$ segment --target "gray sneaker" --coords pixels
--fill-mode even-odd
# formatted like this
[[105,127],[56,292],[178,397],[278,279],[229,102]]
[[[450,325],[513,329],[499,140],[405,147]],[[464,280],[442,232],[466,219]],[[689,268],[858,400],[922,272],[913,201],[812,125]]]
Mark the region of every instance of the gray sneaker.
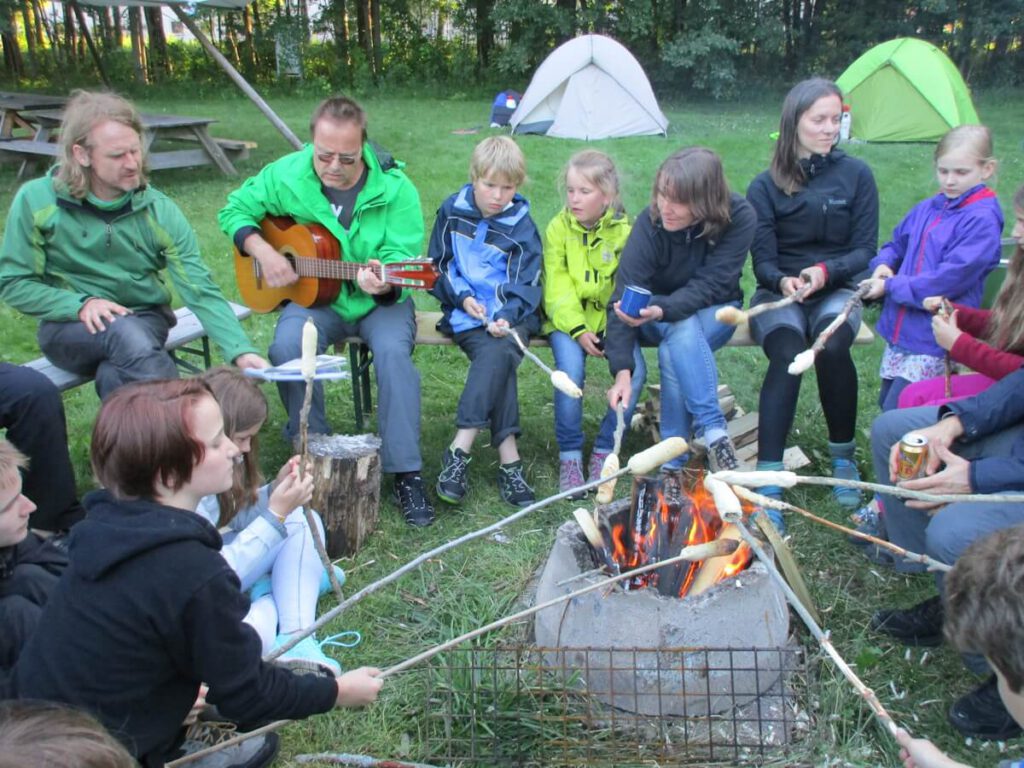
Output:
[[707,453],[709,467],[712,472],[716,472],[726,470],[738,470],[740,466],[732,441],[727,435],[708,445],[708,455]]
[[[279,739],[277,733],[268,733],[253,737],[239,743],[189,762],[195,768],[266,768],[272,764],[279,750]],[[240,735],[234,723],[200,721],[188,728],[177,758],[189,756]]]

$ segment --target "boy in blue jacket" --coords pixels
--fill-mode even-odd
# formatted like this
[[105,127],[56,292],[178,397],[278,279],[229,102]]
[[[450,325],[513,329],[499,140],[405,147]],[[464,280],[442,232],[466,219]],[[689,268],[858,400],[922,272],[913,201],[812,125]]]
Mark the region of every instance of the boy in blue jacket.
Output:
[[516,370],[523,356],[514,341],[506,337],[513,328],[525,344],[539,329],[538,307],[542,296],[539,281],[542,258],[541,240],[525,198],[516,191],[526,177],[525,157],[510,137],[498,136],[483,140],[473,151],[470,168],[471,182],[447,199],[438,211],[427,251],[441,274],[431,292],[441,303],[444,315],[437,328],[452,338],[470,359],[470,367],[457,409],[455,437],[444,455],[437,485],[439,499],[457,505],[465,495],[471,448],[480,429],[490,427],[492,444],[499,450],[498,486],[502,499],[516,506],[527,506],[535,500],[534,493],[526,481],[515,438],[520,432]]

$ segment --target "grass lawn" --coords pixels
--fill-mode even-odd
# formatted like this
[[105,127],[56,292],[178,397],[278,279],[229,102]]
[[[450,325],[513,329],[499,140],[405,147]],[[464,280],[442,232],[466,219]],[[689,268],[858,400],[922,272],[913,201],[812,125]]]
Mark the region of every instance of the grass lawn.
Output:
[[[931,576],[900,576],[871,566],[841,537],[797,518],[790,522],[791,543],[834,642],[896,718],[969,764],[994,765],[998,759],[996,746],[967,745],[945,722],[947,704],[976,683],[948,648],[933,650],[924,664],[921,652],[884,642],[866,630],[871,611],[883,605],[909,605],[934,593]],[[487,539],[456,549],[360,603],[336,622],[335,631],[358,628],[364,640],[358,647],[337,654],[346,669],[367,663],[384,667],[509,612],[532,574],[544,561],[556,527],[570,516],[572,506],[561,502],[510,528],[502,541]],[[671,121],[669,137],[595,142],[618,161],[627,209],[634,216],[647,202],[655,168],[668,153],[683,145],[706,144],[721,153],[732,188],[741,191],[769,163],[780,98],[757,104],[662,104]],[[420,191],[427,232],[439,203],[465,181],[471,147],[491,130],[484,128],[476,135],[455,135],[453,130],[485,125],[490,100],[449,101],[378,96],[365,99],[372,137],[408,164],[406,170]],[[337,712],[286,728],[284,755],[332,750],[420,760],[426,705],[422,674],[408,673],[387,682],[379,703],[363,712]],[[470,471],[471,490],[462,508],[439,507],[438,523],[425,531],[407,528],[391,501],[385,501],[380,528],[362,552],[342,566],[349,572],[348,591],[366,586],[429,548],[508,515],[495,489],[496,453],[481,441]],[[823,661],[811,708],[817,724],[810,735],[777,764],[894,765],[897,753],[848,684]],[[197,231],[207,259],[226,295],[237,300],[228,240],[218,231],[215,214],[239,180],[225,178],[212,168],[157,173],[154,183],[178,202]],[[423,391],[422,446],[428,482],[436,478],[441,454],[454,431],[454,408],[464,380],[466,360],[455,347],[425,347],[415,353]],[[915,202],[936,191],[931,165],[932,145],[853,145],[848,151],[868,161],[875,173],[881,197],[881,241]],[[557,491],[557,463],[550,384],[528,363],[519,374],[523,431],[520,448],[539,498]],[[289,147],[247,100],[232,97],[203,103],[151,99],[139,104],[146,111],[202,115],[219,119],[214,135],[258,141],[253,157],[239,166],[245,176],[287,151]],[[1017,92],[981,96],[978,111],[994,130],[1000,166],[997,187],[1009,223],[1011,194],[1024,180]],[[581,143],[527,136],[519,140],[528,158],[530,178],[522,190],[532,202],[534,219],[542,229],[559,208],[558,171]],[[759,349],[726,349],[717,355],[722,380],[731,386],[743,408],[755,411],[766,362]],[[807,377],[790,444],[799,444],[814,462],[807,472],[828,473],[826,436],[812,372]],[[90,386],[65,396],[72,453],[82,491],[93,486],[87,459],[89,434],[98,403]],[[870,475],[867,439],[876,406],[880,341],[855,350],[860,378],[859,456],[862,475]],[[23,362],[38,356],[33,321],[0,306],[4,361]],[[278,430],[283,414],[275,394],[268,389],[273,415],[263,435],[264,470],[272,475],[289,452]],[[604,365],[593,364],[586,389],[588,434],[592,437],[603,413],[603,393],[611,381]],[[337,431],[354,430],[348,384],[329,385],[328,404]],[[800,489],[789,495],[793,502],[842,522],[846,517],[826,491]],[[273,107],[303,137],[313,98],[274,98]],[[0,216],[5,216],[16,186],[14,165],[0,165]],[[246,322],[259,348],[268,347],[276,318],[264,314]],[[646,446],[644,438],[628,437],[625,454]],[[748,269],[743,281],[748,297],[754,284]],[[433,307],[433,298],[418,295],[417,305]],[[811,641],[794,617],[804,642]]]

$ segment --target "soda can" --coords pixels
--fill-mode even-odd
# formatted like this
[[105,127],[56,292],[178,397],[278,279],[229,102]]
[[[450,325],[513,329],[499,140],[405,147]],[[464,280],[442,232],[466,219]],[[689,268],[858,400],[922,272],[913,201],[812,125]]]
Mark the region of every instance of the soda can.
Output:
[[928,441],[926,437],[917,433],[908,433],[900,440],[897,458],[897,477],[901,480],[915,479],[924,475],[928,453]]

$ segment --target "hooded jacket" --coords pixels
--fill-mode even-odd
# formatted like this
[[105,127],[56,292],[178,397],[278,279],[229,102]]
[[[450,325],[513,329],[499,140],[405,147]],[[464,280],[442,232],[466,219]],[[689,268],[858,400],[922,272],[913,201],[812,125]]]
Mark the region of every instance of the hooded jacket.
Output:
[[[992,385],[986,390],[973,397],[949,403],[940,407],[939,414],[940,418],[948,413],[954,413],[959,417],[964,431],[958,442],[969,443],[1011,427],[1024,421],[1024,370],[1018,370]],[[1024,434],[1012,445],[1009,455],[976,458],[970,461],[968,472],[971,491],[975,493],[993,493],[1024,490]]]
[[201,259],[197,236],[174,201],[148,185],[135,191],[123,209],[108,214],[57,189],[54,169],[47,176],[25,183],[16,193],[7,219],[0,254],[0,298],[15,309],[39,320],[76,323],[81,306],[91,297],[104,298],[135,310],[170,304],[172,299],[170,280],[185,305],[192,310],[227,361],[256,351]]
[[540,275],[542,256],[542,245],[526,199],[517,192],[504,211],[487,219],[475,205],[472,183],[467,185],[443,202],[437,213],[429,244],[429,255],[440,273],[431,293],[441,302],[443,315],[438,328],[449,335],[483,327],[486,323],[467,314],[461,307],[466,298],[472,296],[485,306],[489,321],[504,319],[513,327],[526,324],[532,334],[540,328],[537,310],[541,300]]
[[663,312],[662,322],[678,322],[705,308],[733,301],[743,301],[740,277],[756,226],[756,215],[749,203],[740,195],[731,193],[730,223],[714,239],[703,234],[701,221],[679,231],[669,232],[651,218],[650,209],[646,208],[639,214],[623,250],[607,315],[606,355],[613,377],[619,370],[633,370],[633,352],[639,330],[622,323],[610,305],[620,299],[626,286],[635,285],[652,291],[649,306],[659,306]]
[[14,685],[17,696],[62,702],[91,711],[145,766],[160,766],[179,738],[180,726],[195,701],[201,681],[210,685],[208,698],[225,717],[244,723],[300,718],[333,708],[338,690],[333,679],[296,675],[261,661],[261,643],[255,631],[242,622],[250,604],[239,590],[239,581],[220,553],[221,539],[216,529],[196,513],[145,500],[119,501],[104,490],[86,496],[87,518],[72,530],[70,544],[71,563],[45,610],[34,637],[14,668]]
[[[339,241],[344,260],[361,263],[376,259],[386,264],[418,257],[423,239],[423,220],[418,191],[402,170],[403,165],[382,150],[378,153],[370,142],[364,142],[362,156],[367,168],[366,182],[357,197],[350,225],[347,230],[339,223],[313,166],[313,148],[310,144],[271,163],[229,195],[227,204],[218,214],[221,230],[238,245],[237,234],[243,230],[256,231],[266,215],[289,216],[301,223],[317,223],[325,227]],[[348,323],[356,322],[378,306],[374,297],[360,290],[354,281],[345,281],[332,307]],[[393,294],[385,294],[380,303],[394,300]],[[400,301],[408,297],[396,289]]]
[[878,333],[890,343],[914,353],[941,357],[945,351],[935,342],[931,327],[931,314],[922,308],[923,299],[930,296],[943,296],[971,307],[978,307],[983,296],[985,277],[999,263],[1003,217],[996,194],[980,183],[953,200],[940,193],[917,204],[894,230],[892,238],[869,264],[872,269],[886,264],[895,274],[886,281],[885,298],[877,326]]
[[544,310],[549,322],[545,324],[545,331],[558,330],[575,339],[585,332],[602,334],[606,326],[608,301],[614,288],[614,276],[618,267],[620,255],[631,230],[631,224],[625,214],[609,208],[591,229],[584,228],[570,210],[563,208],[549,223],[544,235],[543,272],[543,294]]
[[821,265],[826,269],[827,286],[831,288],[845,287],[856,281],[876,252],[878,237],[878,196],[874,178],[867,164],[835,148],[827,155],[815,155],[800,161],[807,178],[805,185],[791,196],[784,193],[774,182],[768,170],[756,177],[747,190],[747,198],[757,212],[757,227],[751,248],[754,273],[760,287],[777,293],[782,277],[798,275],[806,267]]

